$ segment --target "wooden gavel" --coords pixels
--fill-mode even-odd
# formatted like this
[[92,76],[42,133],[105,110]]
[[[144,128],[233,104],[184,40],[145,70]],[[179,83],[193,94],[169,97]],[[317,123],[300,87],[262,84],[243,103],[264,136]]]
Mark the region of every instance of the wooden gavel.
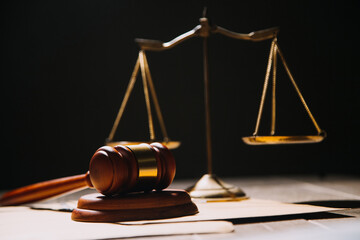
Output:
[[156,190],[161,190],[169,186],[173,180],[175,175],[176,167],[175,161],[171,152],[165,146],[160,143],[154,143],[150,144],[142,143],[143,144],[129,146],[119,145],[115,147],[103,146],[97,150],[91,159],[89,166],[89,171],[85,174],[62,178],[33,184],[10,191],[4,194],[0,200],[0,205],[17,205],[29,203],[45,199],[76,190],[80,190],[87,187],[94,188],[99,192],[107,196],[117,195],[132,192],[136,192]]

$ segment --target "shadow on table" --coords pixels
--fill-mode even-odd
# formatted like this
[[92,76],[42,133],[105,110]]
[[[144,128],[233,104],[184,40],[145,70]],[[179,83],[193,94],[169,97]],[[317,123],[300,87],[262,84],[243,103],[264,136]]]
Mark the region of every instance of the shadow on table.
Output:
[[297,204],[306,204],[310,205],[326,207],[341,208],[360,208],[360,200],[326,200],[324,201],[315,201],[301,202],[297,202]]
[[295,220],[300,219],[311,220],[326,219],[347,218],[352,218],[352,216],[348,216],[346,215],[333,213],[325,212],[318,212],[316,213],[297,214],[287,215],[277,216],[257,217],[250,218],[232,219],[227,219],[230,221],[234,224],[239,224],[256,223],[265,222],[280,221]]
[[[350,218],[354,217],[342,214],[326,212],[316,212],[318,213],[313,213],[297,214],[277,216],[257,217],[250,218],[234,219],[229,220],[234,224],[257,223],[262,222],[281,221],[301,219],[310,220],[327,219],[346,218]],[[297,204],[305,204],[317,206],[337,208],[360,208],[360,200],[334,200],[330,201],[326,200],[327,201],[317,201],[301,202],[297,202]]]

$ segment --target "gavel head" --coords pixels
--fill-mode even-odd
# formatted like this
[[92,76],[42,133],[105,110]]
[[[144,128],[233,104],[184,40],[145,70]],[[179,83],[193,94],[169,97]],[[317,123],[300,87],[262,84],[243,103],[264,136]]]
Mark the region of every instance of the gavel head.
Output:
[[105,195],[114,195],[131,192],[150,191],[154,189],[159,190],[163,189],[169,186],[174,178],[176,169],[175,161],[172,154],[165,146],[160,143],[154,143],[150,144],[142,143],[144,144],[126,146],[120,145],[115,147],[105,146],[98,149],[93,156],[90,162],[89,173],[91,183],[97,191]]

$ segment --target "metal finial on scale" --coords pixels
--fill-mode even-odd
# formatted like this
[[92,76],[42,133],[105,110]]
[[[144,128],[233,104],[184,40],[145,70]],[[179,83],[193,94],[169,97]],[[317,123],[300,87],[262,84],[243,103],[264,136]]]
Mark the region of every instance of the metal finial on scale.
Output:
[[205,6],[203,10],[202,16],[204,19],[207,15],[207,7]]

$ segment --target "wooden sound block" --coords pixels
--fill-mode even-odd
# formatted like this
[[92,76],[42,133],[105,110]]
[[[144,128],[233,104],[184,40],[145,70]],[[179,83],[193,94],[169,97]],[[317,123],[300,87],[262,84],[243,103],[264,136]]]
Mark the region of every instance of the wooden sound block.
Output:
[[154,191],[146,193],[132,193],[113,197],[105,196],[99,193],[84,195],[78,201],[78,206],[72,211],[72,220],[86,222],[112,222],[127,221],[146,220],[170,218],[196,214],[198,211],[197,206],[192,202],[188,192],[181,190],[164,190],[162,191]]

